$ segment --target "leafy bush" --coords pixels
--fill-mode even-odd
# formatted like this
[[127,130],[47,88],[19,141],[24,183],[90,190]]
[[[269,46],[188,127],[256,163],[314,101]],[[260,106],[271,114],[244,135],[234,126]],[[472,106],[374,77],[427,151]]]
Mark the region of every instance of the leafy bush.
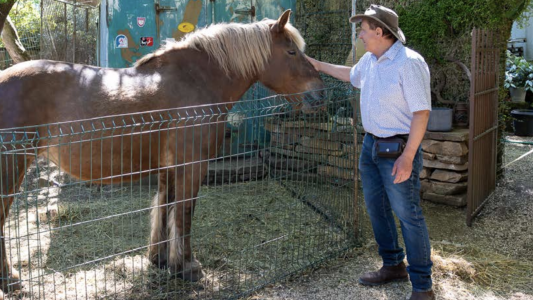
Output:
[[524,87],[526,90],[533,91],[533,65],[526,60],[525,58],[518,56],[513,55],[510,51],[507,51],[506,67],[505,76],[504,86],[507,90],[511,87],[516,88]]

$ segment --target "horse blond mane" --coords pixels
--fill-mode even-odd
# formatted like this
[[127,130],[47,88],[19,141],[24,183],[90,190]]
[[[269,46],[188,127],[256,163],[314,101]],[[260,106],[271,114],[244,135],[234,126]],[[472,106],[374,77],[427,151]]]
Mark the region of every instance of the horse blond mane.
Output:
[[[206,51],[210,58],[214,60],[224,70],[227,75],[234,74],[243,78],[249,78],[264,70],[271,55],[271,43],[272,39],[270,31],[270,26],[274,24],[274,20],[264,20],[264,21],[248,24],[231,23],[214,24],[187,35],[180,42],[169,42],[154,53],[145,56],[136,62],[135,66],[138,67],[145,64],[149,61],[175,49],[187,48]],[[284,26],[284,32],[296,45],[302,51],[304,51],[305,43],[298,30],[288,23]]]

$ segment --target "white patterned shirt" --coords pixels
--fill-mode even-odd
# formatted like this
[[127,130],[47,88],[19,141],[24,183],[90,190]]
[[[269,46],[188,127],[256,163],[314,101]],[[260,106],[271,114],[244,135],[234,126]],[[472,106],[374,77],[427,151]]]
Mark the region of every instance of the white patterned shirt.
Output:
[[359,62],[351,69],[350,80],[353,86],[361,89],[360,106],[363,127],[365,131],[380,137],[387,137],[399,134],[409,134],[414,111],[431,110],[430,75],[428,66],[422,56],[416,52],[404,46],[400,41],[396,41],[379,59],[372,53],[368,52],[362,56]]

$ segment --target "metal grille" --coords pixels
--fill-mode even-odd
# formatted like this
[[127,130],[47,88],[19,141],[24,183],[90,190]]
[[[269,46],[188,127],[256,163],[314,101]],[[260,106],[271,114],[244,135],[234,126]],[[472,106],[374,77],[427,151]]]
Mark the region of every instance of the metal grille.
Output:
[[[11,199],[15,200],[5,224],[4,233],[9,264],[20,272],[25,299],[214,299],[237,298],[267,284],[339,254],[355,243],[354,161],[355,155],[353,119],[323,110],[319,113],[304,114],[278,96],[240,102],[241,115],[228,115],[227,104],[149,112],[29,127],[0,130],[1,202],[5,212]],[[185,194],[185,190],[177,190],[184,202],[197,201],[190,237],[194,256],[203,264],[204,278],[194,284],[179,279],[167,269],[161,269],[149,263],[150,210],[177,205],[171,199],[165,204],[150,203],[162,185],[172,185],[172,173],[180,169],[203,183],[198,195]],[[139,153],[138,149],[161,149],[168,146],[185,157],[194,157],[193,161],[183,163],[177,159],[169,166],[146,165],[137,160],[145,155],[165,161],[158,151]],[[194,136],[196,131],[203,133],[190,141],[195,145],[203,145],[202,140],[222,138],[219,148],[194,148],[186,154],[184,144],[163,145],[161,141],[170,136]],[[323,106],[349,107],[355,95],[350,88],[343,86],[326,90],[328,101]],[[88,160],[92,170],[106,164],[108,169],[100,169],[101,176],[86,178],[79,166]],[[266,130],[261,134],[240,134],[240,130],[251,130],[246,121],[259,123]],[[236,144],[248,147],[248,151],[219,157],[225,148]],[[20,190],[8,191],[6,185],[20,180]],[[246,138],[235,144],[234,139],[248,136],[263,140],[260,144]],[[67,160],[57,160],[57,153],[69,153]],[[14,292],[5,298],[18,298]],[[134,164],[141,164],[140,170],[135,170]],[[227,122],[232,130],[225,130]]]
[[349,55],[352,48],[351,35],[351,26],[348,21],[352,11],[352,1],[340,1],[332,0],[312,1],[309,0],[305,1],[300,1],[297,11],[295,23],[305,38],[307,45],[306,53],[310,56],[320,60],[335,64],[339,64],[344,65]]
[[41,5],[42,28],[41,39],[41,58],[62,61],[79,63],[91,65],[96,65],[96,49],[98,33],[97,21],[99,16],[97,7],[90,5],[90,1],[81,1],[42,0]]
[[496,170],[498,115],[498,85],[500,49],[499,37],[495,32],[479,29],[474,29],[472,37],[472,79],[470,95],[470,125],[468,190],[467,209],[467,225],[471,225],[473,219],[478,213],[489,197],[493,194],[496,184]]

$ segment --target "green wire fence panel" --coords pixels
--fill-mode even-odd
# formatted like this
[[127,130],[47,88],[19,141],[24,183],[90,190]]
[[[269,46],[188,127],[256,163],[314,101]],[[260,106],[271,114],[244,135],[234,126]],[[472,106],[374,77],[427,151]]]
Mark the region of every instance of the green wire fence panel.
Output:
[[[98,30],[98,21],[99,13],[97,5],[99,1],[81,0],[18,0],[9,15],[19,35],[21,44],[30,55],[32,59],[47,59],[96,65],[97,61],[96,57]],[[5,69],[14,64],[5,46],[0,38],[0,70]]]
[[[237,298],[275,281],[341,253],[354,244],[357,220],[354,185],[355,152],[353,120],[343,114],[331,113],[328,107],[349,108],[356,95],[348,85],[324,90],[325,101],[318,111],[304,112],[278,95],[242,101],[237,114],[226,105],[192,107],[0,130],[0,191],[4,225],[7,262],[1,262],[3,270],[9,264],[20,276],[20,281],[3,279],[5,298],[44,299],[218,299]],[[195,278],[192,272],[199,269],[195,259],[202,265],[203,277],[194,283],[180,278]],[[179,268],[168,267],[172,256],[184,256],[185,263]],[[152,231],[157,222],[167,224],[158,231]],[[235,146],[245,150],[235,153],[226,149]],[[193,192],[195,183],[201,184],[198,195]],[[197,204],[192,210],[183,209],[188,204]],[[188,257],[186,245],[190,242],[192,252]],[[260,133],[240,132],[260,128]],[[194,212],[191,225],[185,221]],[[256,122],[258,126],[246,126],[246,122]],[[188,140],[188,146],[178,141]],[[13,290],[22,284],[20,292]]]
[[296,27],[300,29],[305,38],[307,45],[306,53],[314,58],[336,64],[344,65],[348,59],[352,46],[351,24],[348,22],[352,12],[352,1],[338,0],[302,0],[298,2],[295,20]]
[[[349,19],[352,14],[352,8],[356,3],[356,1],[335,0],[298,0],[295,19],[295,25],[300,31],[304,37],[306,42],[306,55],[325,62],[342,65],[353,66],[354,57],[352,39],[352,26]],[[341,106],[329,105],[330,114],[340,114],[347,117],[353,115],[353,110],[352,106]],[[332,77],[322,74],[325,82],[332,85],[339,84],[338,80]],[[357,124],[361,121],[357,119]]]

